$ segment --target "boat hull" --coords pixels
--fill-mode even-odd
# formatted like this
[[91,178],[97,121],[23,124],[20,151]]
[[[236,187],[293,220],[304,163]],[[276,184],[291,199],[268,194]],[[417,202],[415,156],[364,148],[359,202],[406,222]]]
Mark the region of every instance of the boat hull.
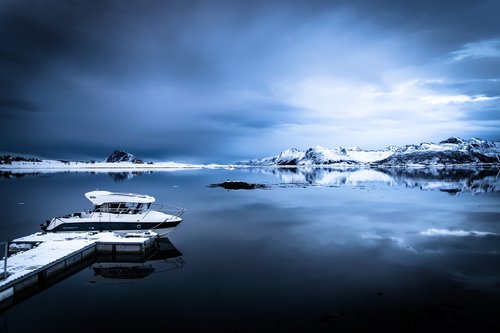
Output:
[[44,231],[51,232],[78,232],[101,231],[130,232],[137,232],[150,230],[156,233],[161,237],[166,235],[173,230],[180,224],[182,220],[177,220],[175,221],[169,221],[160,223],[156,222],[139,222],[135,221],[127,222],[79,222],[63,223],[52,229]]

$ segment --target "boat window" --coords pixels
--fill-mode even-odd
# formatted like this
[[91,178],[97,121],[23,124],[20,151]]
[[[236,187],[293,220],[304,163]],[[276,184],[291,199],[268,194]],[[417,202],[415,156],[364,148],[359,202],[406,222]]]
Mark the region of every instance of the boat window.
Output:
[[118,202],[114,203],[105,203],[101,205],[95,205],[95,212],[102,212],[118,214],[132,213],[134,214],[138,213],[142,210],[144,205],[143,203],[123,202]]
[[132,208],[132,206],[129,212],[131,214],[136,214],[141,212],[142,210],[143,204],[141,203],[137,203],[132,205],[136,205]]
[[104,212],[109,213],[110,211],[110,207],[108,203],[105,203],[101,205],[96,205],[96,207],[95,211],[98,212]]

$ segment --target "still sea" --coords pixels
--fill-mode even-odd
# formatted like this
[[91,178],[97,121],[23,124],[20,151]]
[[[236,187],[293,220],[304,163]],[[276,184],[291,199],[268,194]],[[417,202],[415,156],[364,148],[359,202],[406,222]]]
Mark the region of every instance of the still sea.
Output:
[[[140,264],[130,263],[115,274],[101,270],[95,264],[85,267],[55,284],[0,312],[0,332],[13,333],[36,332],[346,332],[364,331],[425,332],[435,331],[474,332],[500,332],[500,183],[498,170],[452,169],[288,169],[258,168],[254,169],[194,169],[138,173],[56,173],[27,175],[3,173],[0,182],[0,242],[39,232],[39,224],[52,217],[92,207],[83,193],[96,189],[154,195],[158,203],[167,203],[187,208],[183,221],[169,236],[171,248],[168,254]],[[229,190],[212,185],[235,180],[266,186],[251,190]],[[119,272],[139,272],[125,276]]]

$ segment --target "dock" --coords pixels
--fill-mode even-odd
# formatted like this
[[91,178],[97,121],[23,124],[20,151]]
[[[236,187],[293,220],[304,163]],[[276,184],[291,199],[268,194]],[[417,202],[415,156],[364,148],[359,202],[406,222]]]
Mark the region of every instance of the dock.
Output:
[[[134,254],[145,255],[150,251],[154,250],[158,234],[148,231],[137,233],[117,233],[109,231],[103,232],[45,233],[41,232],[12,240],[7,244],[9,255],[5,266],[5,257],[0,260],[0,311],[36,292],[66,277],[79,271],[95,261],[95,257],[99,254]],[[4,267],[7,269],[4,278]]]

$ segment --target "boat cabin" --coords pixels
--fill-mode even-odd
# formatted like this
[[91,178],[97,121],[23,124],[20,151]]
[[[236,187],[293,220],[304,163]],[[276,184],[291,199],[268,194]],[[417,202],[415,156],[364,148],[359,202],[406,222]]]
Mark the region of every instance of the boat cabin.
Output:
[[105,191],[93,191],[85,193],[85,195],[94,205],[94,212],[98,212],[118,214],[137,214],[144,210],[149,209],[151,204],[155,201],[155,198],[147,195],[130,193],[121,193]]

